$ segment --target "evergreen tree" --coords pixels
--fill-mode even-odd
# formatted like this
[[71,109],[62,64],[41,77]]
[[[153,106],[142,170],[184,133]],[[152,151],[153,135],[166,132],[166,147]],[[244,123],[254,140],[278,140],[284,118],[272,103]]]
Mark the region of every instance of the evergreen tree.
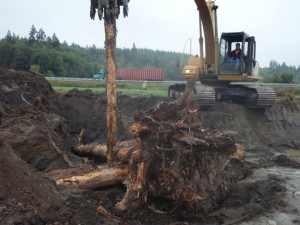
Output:
[[53,43],[51,37],[48,36],[46,39],[46,45],[48,49],[49,47],[49,49],[53,48]]
[[14,32],[12,35],[12,42],[10,43],[15,44],[18,38],[15,34]]
[[5,37],[5,39],[8,43],[15,44],[16,42],[17,37],[16,36],[14,33],[12,35],[10,31],[8,31]]
[[10,31],[8,31],[5,37],[5,40],[8,42],[12,43],[13,39],[13,36],[12,36]]
[[60,46],[60,42],[55,33],[52,35],[52,42],[53,48],[58,49]]
[[18,70],[23,70],[28,71],[30,68],[30,61],[31,49],[26,46],[22,43],[18,43],[20,44],[14,45],[13,50],[13,60],[11,64],[11,67]]
[[13,48],[12,44],[5,40],[1,40],[0,43],[0,61],[9,67],[11,67],[10,66],[12,62],[14,57],[13,54]]
[[131,57],[127,59],[129,59],[131,63],[131,65],[130,67],[135,67],[139,68],[139,61],[138,52],[135,44],[134,42],[131,50]]
[[36,40],[40,43],[42,44],[46,42],[46,38],[47,36],[43,29],[41,27],[38,32],[36,34]]
[[34,46],[35,40],[36,42],[36,37],[37,31],[34,25],[33,24],[29,33],[29,39],[28,37],[29,46]]

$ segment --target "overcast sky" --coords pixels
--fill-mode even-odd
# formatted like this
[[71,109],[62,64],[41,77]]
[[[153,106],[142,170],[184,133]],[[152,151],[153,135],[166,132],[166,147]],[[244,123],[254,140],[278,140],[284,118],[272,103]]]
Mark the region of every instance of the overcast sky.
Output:
[[[256,37],[257,45],[257,59],[262,67],[269,65],[270,60],[275,60],[280,63],[284,62],[288,65],[300,66],[300,44],[299,40],[300,34],[299,24],[300,20],[300,0],[217,0],[218,9],[219,35],[223,32],[231,32],[244,31]],[[182,52],[187,39],[192,38],[192,54],[199,54],[198,39],[199,35],[198,14],[194,0],[131,0],[129,4],[129,17],[123,18],[122,14],[117,21],[118,34],[117,39],[117,48],[131,48],[135,42],[136,48]],[[89,18],[90,0],[0,0],[0,38],[4,38],[8,30],[21,37],[27,37],[33,24],[38,31],[41,27],[48,36],[52,36],[54,32],[61,42],[65,41],[69,44],[75,43],[84,47],[95,45],[102,48],[104,44],[104,24],[98,18],[94,21]],[[184,52],[189,54],[189,48]]]

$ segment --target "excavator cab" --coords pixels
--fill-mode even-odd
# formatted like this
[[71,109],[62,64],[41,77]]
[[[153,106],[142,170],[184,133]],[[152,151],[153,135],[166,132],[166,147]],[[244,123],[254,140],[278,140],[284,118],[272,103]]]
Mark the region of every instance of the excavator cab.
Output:
[[[236,32],[232,33],[222,33],[219,44],[219,61],[218,69],[219,73],[218,76],[218,80],[242,81],[243,80],[256,81],[260,79],[258,70],[259,68],[258,62],[256,60],[256,44],[254,36],[250,36],[244,32]],[[235,52],[236,45],[239,45],[241,52],[237,58]]]

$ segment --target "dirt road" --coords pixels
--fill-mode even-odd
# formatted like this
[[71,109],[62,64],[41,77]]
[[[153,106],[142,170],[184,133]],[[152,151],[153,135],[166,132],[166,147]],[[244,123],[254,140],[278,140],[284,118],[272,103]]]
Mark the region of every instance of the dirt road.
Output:
[[[81,92],[75,89],[67,93],[55,93],[44,78],[35,74],[15,71],[0,66],[0,168],[0,224],[115,224],[97,214],[96,209],[101,201],[113,213],[115,204],[124,194],[125,190],[123,186],[110,187],[92,191],[84,191],[57,187],[52,180],[45,177],[44,172],[81,165],[87,166],[87,160],[73,154],[72,149],[78,142],[78,136],[82,127],[86,130],[86,142],[102,143],[106,141],[105,120],[106,101],[104,95],[87,90]],[[300,224],[300,103],[290,95],[281,94],[274,107],[264,110],[251,110],[235,104],[219,103],[208,109],[204,109],[197,115],[203,129],[231,130],[238,133],[240,141],[246,147],[246,160],[241,164],[236,161],[236,168],[242,169],[246,176],[236,186],[229,190],[224,201],[220,202],[217,209],[207,215],[195,215],[189,218],[170,212],[160,214],[145,205],[134,217],[123,215],[128,224],[265,224]],[[133,97],[118,95],[118,140],[126,140],[130,138],[128,130],[133,121],[133,111],[144,110],[160,101],[168,101],[168,98],[150,97]],[[154,206],[169,204],[169,202],[158,199],[148,201]],[[89,158],[90,165],[102,163],[102,161]]]

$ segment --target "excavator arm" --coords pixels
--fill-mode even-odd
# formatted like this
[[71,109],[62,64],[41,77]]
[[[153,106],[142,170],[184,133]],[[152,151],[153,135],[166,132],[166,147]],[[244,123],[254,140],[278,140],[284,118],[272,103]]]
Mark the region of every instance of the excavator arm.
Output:
[[205,43],[205,47],[206,55],[205,53],[206,59],[205,57],[206,64],[210,67],[214,65],[215,64],[216,52],[216,48],[214,40],[215,40],[215,30],[214,28],[215,24],[213,23],[213,19],[211,15],[212,10],[216,10],[216,6],[209,4],[207,4],[206,0],[195,0],[196,5],[199,12],[199,21],[200,31],[201,29],[201,24],[202,24],[204,32]]

